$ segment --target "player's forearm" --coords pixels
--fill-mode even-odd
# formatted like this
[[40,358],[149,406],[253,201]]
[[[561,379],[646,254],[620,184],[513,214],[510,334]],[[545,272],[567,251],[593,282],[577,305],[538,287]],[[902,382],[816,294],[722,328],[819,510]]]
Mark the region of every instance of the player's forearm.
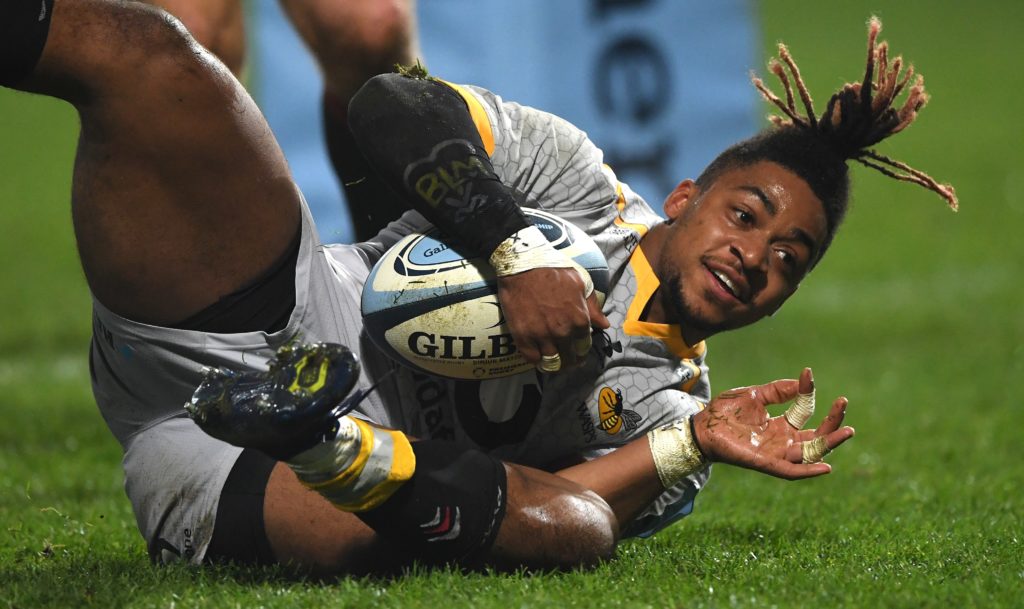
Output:
[[608,454],[592,460],[557,471],[558,475],[595,492],[610,505],[622,529],[627,526],[661,495],[664,489],[655,467],[647,437],[643,436]]
[[456,237],[477,255],[489,256],[503,240],[528,225],[513,193],[496,176],[485,147],[463,99],[449,85],[430,79],[388,74],[374,77],[353,97],[349,109],[350,126],[359,147],[379,176],[404,198],[410,205],[447,233]]

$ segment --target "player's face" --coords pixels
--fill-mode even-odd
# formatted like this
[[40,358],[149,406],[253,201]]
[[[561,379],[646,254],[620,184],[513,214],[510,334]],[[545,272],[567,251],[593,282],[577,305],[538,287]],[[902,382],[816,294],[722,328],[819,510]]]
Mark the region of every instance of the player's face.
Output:
[[822,203],[803,179],[775,162],[762,162],[726,171],[703,192],[690,180],[682,182],[665,202],[665,212],[670,221],[655,269],[661,281],[660,304],[668,321],[679,322],[690,337],[702,338],[721,331],[748,325],[774,312],[794,293],[813,262],[825,238],[827,226]]

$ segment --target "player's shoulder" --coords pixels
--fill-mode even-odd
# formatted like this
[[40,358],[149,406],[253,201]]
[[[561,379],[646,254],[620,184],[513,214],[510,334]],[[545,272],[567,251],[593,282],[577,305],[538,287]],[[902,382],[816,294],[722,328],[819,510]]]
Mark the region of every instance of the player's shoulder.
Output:
[[525,144],[539,145],[545,141],[553,142],[562,152],[569,152],[591,143],[584,131],[563,117],[539,108],[504,98],[496,92],[476,85],[452,85],[454,89],[466,100],[472,114],[475,105],[479,103],[479,110],[484,114],[495,131],[494,136],[496,144],[500,144],[504,136]]
[[605,178],[615,187],[616,197],[616,206],[618,218],[617,223],[621,226],[632,226],[643,234],[649,229],[660,223],[664,220],[645,199],[631,189],[627,183],[619,181],[612,167],[604,164],[603,171]]

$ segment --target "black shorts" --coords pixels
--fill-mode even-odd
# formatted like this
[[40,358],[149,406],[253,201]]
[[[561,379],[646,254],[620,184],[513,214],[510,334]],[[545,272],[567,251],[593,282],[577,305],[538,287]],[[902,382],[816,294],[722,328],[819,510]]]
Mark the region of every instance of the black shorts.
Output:
[[260,451],[246,448],[237,459],[225,483],[220,498],[213,535],[206,554],[206,559],[211,562],[232,562],[237,564],[266,565],[275,563],[275,557],[266,534],[263,508],[266,489],[270,474],[277,462]]

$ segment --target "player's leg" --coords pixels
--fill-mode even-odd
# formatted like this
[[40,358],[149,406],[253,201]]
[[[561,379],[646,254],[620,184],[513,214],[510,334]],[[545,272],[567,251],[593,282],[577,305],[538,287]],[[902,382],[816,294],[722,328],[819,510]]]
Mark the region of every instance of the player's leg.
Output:
[[236,75],[241,74],[245,61],[245,33],[243,8],[240,0],[144,0],[148,3],[162,8],[179,19],[197,42],[213,53]]
[[[55,0],[44,52],[28,77],[15,83],[16,88],[65,99],[75,106],[81,118],[81,133],[75,162],[72,201],[74,227],[83,268],[93,295],[114,312],[142,322],[165,325],[180,321],[257,278],[286,252],[299,230],[300,200],[281,152],[255,104],[223,65],[199,47],[167,13],[136,3],[95,0]],[[7,38],[0,45],[12,45],[17,38]]]
[[[246,468],[248,492],[228,511],[223,495],[219,513],[231,516],[219,519],[207,557],[216,560],[289,564],[318,574],[382,574],[409,565],[417,556],[402,544],[379,535],[355,514],[339,510],[321,495],[303,485],[285,463],[277,462],[268,473],[257,467]],[[591,565],[612,555],[615,545],[615,519],[610,517],[608,505],[595,495],[554,475],[516,466],[507,466],[508,498],[506,510],[493,545],[481,562],[500,568],[568,568]],[[250,453],[251,461],[271,460],[259,453]]]
[[[555,475],[515,465],[506,465],[508,495],[505,514],[489,552],[473,563],[511,569],[523,566],[542,569],[558,569],[592,565],[613,555],[617,536],[617,523],[607,504],[594,493]],[[401,543],[380,536],[355,514],[339,510],[321,495],[304,487],[285,463],[278,463],[271,474],[264,500],[265,533],[277,560],[282,563],[299,565],[320,573],[380,573],[409,565],[416,555]]]
[[317,344],[282,348],[266,372],[237,373],[223,368],[209,371],[186,408],[204,432],[233,444],[261,451],[288,464],[276,467],[265,482],[266,494],[262,512],[266,530],[239,534],[267,537],[278,561],[298,563],[322,571],[381,570],[407,564],[414,559],[429,563],[452,562],[466,566],[488,564],[497,566],[568,567],[589,564],[613,552],[618,529],[615,515],[604,500],[572,481],[537,470],[506,464],[482,452],[435,440],[413,441],[399,431],[378,427],[345,414],[359,403],[361,392],[352,391],[360,366],[348,350],[338,345]]
[[394,70],[394,63],[410,63],[419,53],[416,25],[414,0],[279,0],[300,34],[315,56],[323,72],[326,86],[330,93],[344,100],[350,99],[370,76]]
[[279,0],[299,33],[316,58],[324,78],[323,111],[325,138],[331,162],[344,187],[358,241],[367,240],[406,210],[406,206],[385,186],[373,177],[368,166],[356,146],[347,125],[348,102],[359,88],[372,76],[393,70],[396,64],[410,65],[420,56],[415,17],[415,0]]

